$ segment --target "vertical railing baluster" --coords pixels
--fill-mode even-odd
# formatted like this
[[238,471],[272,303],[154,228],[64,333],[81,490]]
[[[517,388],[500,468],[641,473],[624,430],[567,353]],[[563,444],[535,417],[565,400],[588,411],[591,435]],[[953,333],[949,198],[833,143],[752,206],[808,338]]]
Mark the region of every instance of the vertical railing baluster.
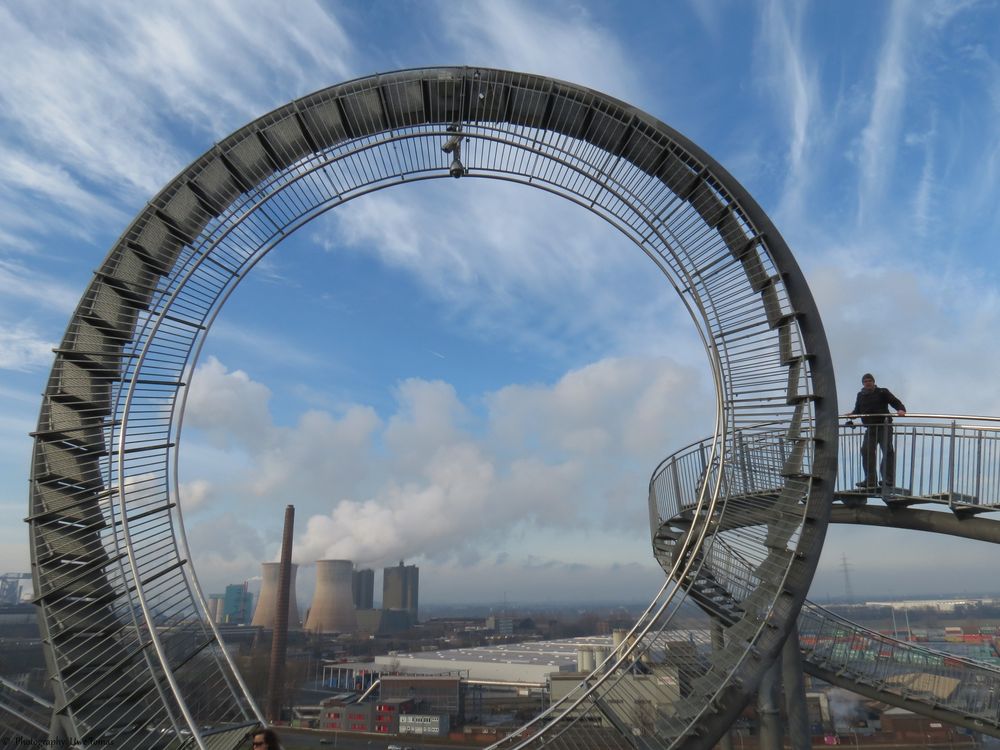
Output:
[[982,464],[983,442],[983,433],[980,431],[977,436],[976,460],[975,467],[975,481],[974,502],[977,504],[982,504],[982,496],[981,492],[982,488]]
[[677,462],[672,462],[672,473],[676,502],[678,509],[682,509],[685,507],[682,500],[680,481]]
[[949,462],[948,467],[949,471],[948,478],[948,501],[949,507],[954,507],[954,491],[955,469],[956,433],[956,423],[953,419],[951,423],[949,454]]
[[733,436],[733,450],[737,476],[739,476],[744,492],[749,492],[750,487],[748,478],[749,470],[747,465],[744,444],[744,439],[741,431],[736,431]]

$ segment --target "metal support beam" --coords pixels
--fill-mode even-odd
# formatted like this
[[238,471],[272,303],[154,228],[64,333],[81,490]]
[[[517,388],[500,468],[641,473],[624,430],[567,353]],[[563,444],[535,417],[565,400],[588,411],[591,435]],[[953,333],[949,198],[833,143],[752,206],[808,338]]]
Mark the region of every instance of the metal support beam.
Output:
[[765,673],[758,689],[757,702],[757,707],[759,726],[759,750],[783,750],[783,735],[778,696],[781,677],[781,661],[775,660]]
[[[711,641],[713,651],[722,652],[725,648],[724,624],[718,618],[711,618]],[[732,735],[728,730],[719,740],[717,746],[718,750],[733,750]]]
[[853,508],[835,505],[831,509],[830,523],[849,523],[953,535],[965,538],[993,543],[1000,543],[1000,521],[979,517],[959,517],[950,512],[908,508],[896,508],[881,506],[865,506]]
[[789,737],[792,750],[808,750],[811,746],[809,719],[805,690],[805,682],[797,627],[793,627],[782,650],[781,666]]

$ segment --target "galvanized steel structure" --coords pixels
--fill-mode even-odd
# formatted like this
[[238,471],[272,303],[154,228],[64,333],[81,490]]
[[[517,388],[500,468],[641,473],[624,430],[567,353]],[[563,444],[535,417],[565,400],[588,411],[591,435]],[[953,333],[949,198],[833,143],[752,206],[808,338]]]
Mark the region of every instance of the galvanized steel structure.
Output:
[[[447,177],[489,177],[536,187],[566,198],[612,223],[647,255],[682,299],[704,344],[717,395],[717,417],[692,506],[684,508],[685,526],[656,541],[668,578],[627,640],[567,701],[507,742],[518,747],[551,738],[566,742],[578,732],[637,747],[709,747],[748,701],[794,623],[818,559],[832,498],[837,452],[836,398],[830,357],[815,305],[792,255],[767,217],[739,184],[696,145],[646,113],[595,91],[543,77],[474,67],[409,70],[347,82],[294,101],[237,131],[195,161],[148,204],[110,251],[84,295],[56,354],[35,435],[29,520],[34,581],[50,675],[55,689],[53,736],[110,740],[124,747],[235,747],[246,728],[262,718],[219,640],[191,565],[177,495],[177,457],[187,385],[206,334],[229,295],[267,252],[311,219],[360,195],[406,182]],[[729,566],[730,584],[740,591],[741,605],[727,625],[725,644],[708,659],[673,644],[669,626],[709,561],[722,561],[730,547],[738,548],[752,567]],[[747,441],[767,455],[780,449],[783,461],[763,466],[771,493],[759,502],[729,502],[730,494],[744,486],[738,458]]]

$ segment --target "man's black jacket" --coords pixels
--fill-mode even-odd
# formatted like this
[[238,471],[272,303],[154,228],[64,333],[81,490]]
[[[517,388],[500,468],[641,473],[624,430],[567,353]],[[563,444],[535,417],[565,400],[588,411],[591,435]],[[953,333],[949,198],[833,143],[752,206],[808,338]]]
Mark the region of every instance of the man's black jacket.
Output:
[[889,405],[898,410],[906,411],[905,407],[901,401],[886,388],[876,387],[869,392],[863,389],[858,392],[855,405],[852,413],[862,415],[862,423],[867,424],[881,424],[892,421],[890,417],[868,415],[889,415]]

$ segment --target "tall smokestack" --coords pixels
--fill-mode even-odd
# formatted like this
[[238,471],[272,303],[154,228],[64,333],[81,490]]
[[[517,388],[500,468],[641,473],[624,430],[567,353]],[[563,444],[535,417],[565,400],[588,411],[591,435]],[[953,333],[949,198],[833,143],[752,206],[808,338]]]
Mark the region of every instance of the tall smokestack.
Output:
[[[264,562],[262,566],[262,582],[257,604],[251,625],[271,629],[275,628],[277,616],[281,563],[277,562]],[[288,630],[301,630],[301,623],[296,596],[296,584],[297,564],[291,564],[288,594]]]
[[305,630],[323,633],[335,632],[352,633],[357,630],[357,619],[352,591],[353,565],[349,560],[321,560],[316,562],[316,590],[305,626]]
[[289,593],[290,588],[292,543],[294,520],[294,506],[286,505],[280,562],[278,590],[268,683],[268,697],[266,716],[269,722],[273,724],[280,719],[280,711],[283,697],[284,670],[287,645]]

